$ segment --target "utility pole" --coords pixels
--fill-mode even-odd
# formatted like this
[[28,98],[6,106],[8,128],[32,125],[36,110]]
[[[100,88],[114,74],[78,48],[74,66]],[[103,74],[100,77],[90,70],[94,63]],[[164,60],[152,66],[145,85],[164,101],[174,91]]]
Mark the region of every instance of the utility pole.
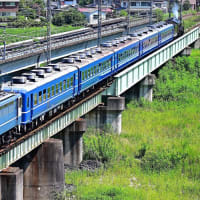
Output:
[[169,20],[171,17],[172,8],[173,0],[169,0],[168,10],[169,16]]
[[2,59],[3,60],[5,60],[6,54],[6,26],[0,25],[0,28],[3,28],[3,52],[1,49]]
[[127,35],[131,34],[130,33],[130,0],[128,0],[128,10],[127,23]]
[[52,0],[47,0],[47,10],[46,14],[47,22],[47,66],[50,62],[51,64],[51,3],[50,1]]
[[181,26],[182,24],[182,12],[183,0],[181,0],[180,5],[181,3],[180,8],[180,17],[179,15]]
[[101,25],[102,15],[101,10],[102,0],[98,0],[98,47],[100,47],[101,43]]
[[150,9],[149,22],[150,26],[152,23],[152,2],[153,4],[152,0],[150,2]]

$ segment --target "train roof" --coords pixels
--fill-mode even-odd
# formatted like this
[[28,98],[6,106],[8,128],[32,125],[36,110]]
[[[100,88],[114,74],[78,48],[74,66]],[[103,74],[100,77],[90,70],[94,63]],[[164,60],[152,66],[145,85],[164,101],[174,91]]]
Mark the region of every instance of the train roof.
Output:
[[[58,64],[60,65],[55,64],[55,65],[52,64],[52,66],[53,71],[50,73],[44,73],[44,75],[43,77],[39,76],[35,76],[35,81],[28,80],[25,76],[19,76],[14,78],[21,78],[24,80],[26,80],[25,83],[14,83],[11,81],[7,82],[3,84],[3,89],[9,89],[15,91],[19,91],[17,90],[23,91],[27,91],[27,92],[35,89],[52,81],[65,75],[78,69],[73,66],[67,66],[63,64]],[[42,67],[26,72],[28,73],[26,74],[31,73],[35,70],[40,70],[44,71],[42,68]],[[57,66],[61,70],[59,71],[53,69],[54,68],[53,66]]]
[[[75,59],[73,64],[69,63],[66,63],[66,65],[70,65],[77,66],[80,68],[86,67],[85,66],[97,61],[111,54],[112,54],[117,51],[130,45],[139,41],[137,38],[131,38],[131,40],[126,37],[126,41],[124,41],[124,43],[121,42],[116,46],[101,47],[101,51],[103,52],[99,53],[92,54],[91,53],[92,57],[86,57],[85,59],[81,59],[81,62],[77,61],[76,62]],[[86,52],[84,51],[83,51],[73,55],[77,55]],[[120,38],[116,39],[114,40],[120,40]],[[92,48],[90,49],[94,49],[96,48]],[[107,44],[109,43],[108,41]]]
[[10,98],[11,97],[15,96],[17,94],[10,92],[0,91],[0,103]]

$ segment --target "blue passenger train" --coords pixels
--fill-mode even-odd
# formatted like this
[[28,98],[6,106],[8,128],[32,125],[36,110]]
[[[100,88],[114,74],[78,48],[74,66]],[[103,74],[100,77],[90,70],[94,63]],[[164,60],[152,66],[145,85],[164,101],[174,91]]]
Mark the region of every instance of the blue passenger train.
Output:
[[[64,105],[73,99],[78,97],[90,88],[93,87],[100,82],[115,74],[126,67],[130,64],[164,45],[174,39],[175,34],[174,25],[163,22],[161,22],[137,31],[128,36],[124,36],[102,44],[100,48],[93,48],[67,56],[60,62],[43,67],[28,71],[16,77],[12,77],[12,81],[3,84],[3,91],[12,96],[8,98],[0,100],[0,135],[1,135],[9,130],[11,134],[14,128],[19,131],[20,129],[26,132],[27,130],[36,126],[50,116],[63,109]],[[7,106],[5,113],[1,107],[3,108]],[[20,103],[18,102],[22,102],[22,108]]]

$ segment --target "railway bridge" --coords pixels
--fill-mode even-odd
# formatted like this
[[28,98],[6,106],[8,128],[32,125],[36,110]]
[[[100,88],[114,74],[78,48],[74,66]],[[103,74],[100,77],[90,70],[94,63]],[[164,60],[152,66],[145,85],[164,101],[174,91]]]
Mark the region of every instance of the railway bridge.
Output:
[[35,130],[26,135],[0,152],[0,184],[2,199],[51,199],[53,194],[52,191],[60,191],[64,186],[64,164],[69,165],[76,165],[80,163],[82,159],[82,136],[86,129],[86,124],[95,128],[101,129],[108,124],[112,127],[115,133],[120,134],[121,130],[121,114],[125,107],[125,100],[126,92],[129,91],[129,98],[134,98],[135,94],[135,84],[139,85],[139,97],[143,97],[151,101],[152,99],[152,88],[155,83],[155,78],[152,73],[173,57],[181,53],[188,53],[190,44],[196,48],[200,48],[200,42],[199,35],[200,29],[197,27],[170,43],[136,63],[133,64],[115,76],[113,82],[95,92],[73,106],[69,109],[58,115]]

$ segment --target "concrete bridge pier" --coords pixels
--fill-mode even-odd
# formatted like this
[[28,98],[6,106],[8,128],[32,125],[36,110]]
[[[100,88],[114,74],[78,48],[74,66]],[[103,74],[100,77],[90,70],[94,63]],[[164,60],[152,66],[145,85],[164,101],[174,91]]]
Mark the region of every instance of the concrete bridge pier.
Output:
[[17,167],[8,167],[8,168],[0,172],[0,200],[23,200],[23,170],[22,170]]
[[150,74],[146,76],[144,80],[140,83],[139,96],[139,98],[144,98],[145,100],[152,101],[153,95],[153,87],[155,84],[155,80],[156,78],[154,74]]
[[76,166],[80,164],[83,158],[83,143],[82,138],[83,134],[86,130],[86,120],[84,119],[78,119],[72,124],[68,127],[64,129],[61,133],[58,134],[54,137],[61,139],[63,142],[63,151],[64,163],[65,165]]
[[192,48],[190,47],[186,47],[181,53],[182,56],[190,56]]
[[95,129],[104,130],[108,127],[112,127],[111,128],[115,133],[120,134],[121,132],[121,116],[122,112],[125,108],[125,98],[123,97],[105,97],[105,105],[101,105],[97,107],[97,108],[93,110],[85,116],[87,123],[88,127],[95,128]]
[[19,199],[28,200],[45,200],[43,199],[51,200],[55,199],[56,193],[61,192],[64,188],[64,167],[63,156],[63,145],[61,140],[50,138],[43,143],[37,148],[20,160],[15,165],[23,169],[24,174],[23,175],[23,190],[23,198]]
[[199,49],[200,47],[200,38],[198,38],[194,43],[193,45],[194,49]]

